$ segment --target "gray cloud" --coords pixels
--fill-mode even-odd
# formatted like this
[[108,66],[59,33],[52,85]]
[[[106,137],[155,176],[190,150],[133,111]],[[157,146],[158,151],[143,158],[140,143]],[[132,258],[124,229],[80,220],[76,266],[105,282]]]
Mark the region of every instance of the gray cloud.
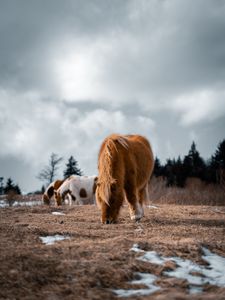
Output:
[[[152,142],[155,153],[163,159],[187,153],[189,146],[194,138],[205,158],[209,156],[219,140],[224,138],[225,90],[224,86],[225,72],[225,5],[223,1],[197,0],[194,4],[189,1],[170,0],[84,1],[60,0],[36,1],[14,1],[0,2],[0,37],[1,41],[0,54],[0,137],[1,141],[0,156],[0,167],[2,175],[7,174],[10,169],[9,157],[13,158],[18,166],[16,174],[24,174],[32,172],[36,174],[41,165],[45,165],[51,152],[56,152],[65,157],[75,155],[86,173],[96,173],[96,161],[98,149],[103,138],[113,131],[125,133],[137,132],[146,135]],[[35,180],[29,183],[26,189],[37,184]],[[4,158],[9,163],[7,168]],[[205,127],[210,134],[206,134]]]

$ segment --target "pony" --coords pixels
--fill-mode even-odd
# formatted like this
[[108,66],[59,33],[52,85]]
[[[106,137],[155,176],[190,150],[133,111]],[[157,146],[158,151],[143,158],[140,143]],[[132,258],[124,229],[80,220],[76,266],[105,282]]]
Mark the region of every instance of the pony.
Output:
[[96,201],[98,206],[101,210],[101,220],[103,224],[116,223],[120,209],[125,198],[127,200],[129,208],[131,220],[139,221],[144,215],[143,205],[148,196],[148,182],[154,169],[154,159],[152,150],[149,142],[145,137],[138,135],[124,135],[112,134],[105,139],[101,145],[98,157],[98,178],[96,192]]
[[54,194],[54,190],[55,191],[63,184],[64,180],[57,180],[53,181],[53,182],[49,184],[44,193],[42,196],[42,200],[44,204],[49,205],[50,205],[50,201]]
[[97,178],[95,175],[91,176],[82,176],[72,175],[64,181],[64,183],[59,187],[57,191],[55,191],[55,198],[58,205],[62,205],[63,203],[71,205],[76,204],[82,205],[85,203],[94,203],[95,201],[95,194]]

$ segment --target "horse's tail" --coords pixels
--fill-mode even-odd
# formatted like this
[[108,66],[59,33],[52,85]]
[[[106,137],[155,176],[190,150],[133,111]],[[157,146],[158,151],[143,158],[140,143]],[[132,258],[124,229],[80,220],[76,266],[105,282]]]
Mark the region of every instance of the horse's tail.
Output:
[[103,143],[101,150],[100,150],[98,166],[99,170],[98,183],[99,181],[99,192],[103,201],[109,205],[109,200],[111,193],[111,185],[115,183],[116,183],[116,179],[112,177],[114,176],[112,175],[113,165],[113,160],[118,151],[117,144],[118,143],[124,147],[124,148],[128,148],[128,143],[126,138],[122,136],[114,134],[110,135],[112,136],[107,137]]

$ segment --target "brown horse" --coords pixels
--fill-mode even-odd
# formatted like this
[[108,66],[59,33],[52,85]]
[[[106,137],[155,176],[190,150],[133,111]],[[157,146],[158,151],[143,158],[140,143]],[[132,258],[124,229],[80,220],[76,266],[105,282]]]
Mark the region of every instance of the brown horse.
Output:
[[104,140],[99,151],[98,162],[98,172],[99,170],[98,181],[96,191],[96,200],[98,205],[101,209],[102,217],[101,216],[102,222],[107,224],[116,222],[120,208],[125,198],[127,199],[129,207],[131,219],[136,221],[141,219],[144,213],[143,208],[143,204],[146,199],[148,182],[152,173],[154,165],[154,159],[150,144],[145,137],[138,135],[122,135],[112,134]]

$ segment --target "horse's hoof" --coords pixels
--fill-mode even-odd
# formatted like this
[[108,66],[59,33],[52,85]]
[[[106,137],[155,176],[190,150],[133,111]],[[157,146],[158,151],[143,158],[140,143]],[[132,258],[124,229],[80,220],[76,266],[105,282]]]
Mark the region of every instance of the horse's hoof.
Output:
[[110,220],[106,220],[105,224],[110,224],[111,223]]
[[131,220],[137,223],[139,223],[140,222],[142,217],[141,216],[137,216],[133,215],[132,217],[131,215]]

